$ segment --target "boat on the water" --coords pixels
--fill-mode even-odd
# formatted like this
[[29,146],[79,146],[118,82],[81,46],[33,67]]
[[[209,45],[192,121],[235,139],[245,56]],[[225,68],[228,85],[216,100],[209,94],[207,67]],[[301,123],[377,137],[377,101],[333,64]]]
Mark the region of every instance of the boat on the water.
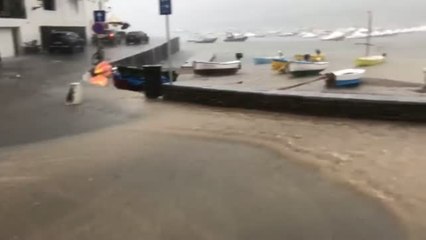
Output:
[[216,42],[218,38],[216,37],[203,37],[205,38],[196,39],[188,40],[188,42],[199,43],[214,43]]
[[356,59],[355,63],[357,67],[368,66],[372,66],[380,64],[385,62],[386,54],[380,55],[370,55],[370,47],[374,45],[371,44],[372,30],[373,18],[372,13],[370,10],[368,13],[368,31],[366,39],[366,43],[361,44],[366,46],[366,53],[364,57],[360,57]]
[[194,61],[193,64],[193,70],[195,74],[201,75],[212,76],[229,75],[236,74],[241,68],[241,61],[218,62],[210,62]]
[[357,67],[361,67],[372,66],[380,64],[385,62],[386,58],[384,55],[375,55],[377,56],[372,56],[360,57],[356,59],[356,63],[355,61]]
[[234,34],[233,33],[229,33],[224,40],[226,42],[243,42],[247,40],[248,38],[247,36]]
[[326,73],[325,75],[326,79],[326,86],[329,87],[339,88],[348,87],[352,87],[359,86],[361,82],[361,80],[365,73],[365,69],[346,69],[342,70],[336,71],[330,73]]
[[321,40],[326,41],[340,41],[345,39],[346,34],[344,32],[336,31],[328,35],[321,38]]
[[288,72],[297,77],[299,76],[303,76],[316,75],[328,68],[329,64],[328,62],[318,62],[298,61],[290,61],[288,67]]

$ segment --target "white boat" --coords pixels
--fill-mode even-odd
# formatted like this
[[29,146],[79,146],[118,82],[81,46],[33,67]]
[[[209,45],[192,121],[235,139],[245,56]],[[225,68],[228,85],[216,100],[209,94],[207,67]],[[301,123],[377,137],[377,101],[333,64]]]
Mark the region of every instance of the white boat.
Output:
[[244,34],[244,36],[249,37],[255,37],[256,35],[257,34],[250,32],[248,32]]
[[328,35],[321,38],[321,40],[326,41],[338,41],[343,40],[345,39],[345,35],[346,35],[344,32],[336,31]]
[[297,35],[297,33],[291,32],[282,32],[284,33],[279,33],[278,36],[281,37],[289,37]]
[[300,37],[305,38],[314,38],[318,37],[318,35],[314,33],[308,32],[303,32],[305,33],[301,33],[300,36]]
[[361,83],[361,79],[362,79],[366,71],[363,69],[346,69],[337,71],[325,74],[326,78],[326,86],[329,87],[352,87],[357,86]]
[[318,74],[328,68],[329,64],[328,62],[318,62],[298,61],[291,61],[288,66],[288,72],[295,76],[299,76],[314,75]]
[[212,43],[216,42],[218,38],[216,37],[202,37],[198,39],[194,39],[188,40],[188,42],[199,43]]
[[212,62],[194,61],[193,64],[193,70],[195,74],[202,75],[231,75],[237,73],[237,71],[241,69],[241,61],[218,62]]
[[249,37],[240,34],[228,33],[227,32],[226,37],[224,40],[226,42],[243,42],[247,40],[248,38]]

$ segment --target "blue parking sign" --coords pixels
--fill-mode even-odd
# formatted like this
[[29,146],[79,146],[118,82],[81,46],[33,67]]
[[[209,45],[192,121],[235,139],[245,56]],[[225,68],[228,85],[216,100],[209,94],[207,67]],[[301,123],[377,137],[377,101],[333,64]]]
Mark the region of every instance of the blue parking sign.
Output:
[[98,10],[94,11],[94,21],[97,22],[105,22],[106,20],[106,11],[102,10]]
[[160,2],[160,15],[171,15],[172,13],[172,4],[171,0],[159,0]]

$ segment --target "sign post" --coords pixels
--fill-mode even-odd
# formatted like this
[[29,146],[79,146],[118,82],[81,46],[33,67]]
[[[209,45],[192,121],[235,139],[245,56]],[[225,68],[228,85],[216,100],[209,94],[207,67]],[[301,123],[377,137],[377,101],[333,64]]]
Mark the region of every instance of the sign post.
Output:
[[159,0],[160,2],[160,15],[165,15],[166,27],[166,33],[167,49],[168,69],[169,80],[171,85],[173,84],[173,72],[172,72],[171,51],[170,22],[169,17],[172,13],[172,0]]

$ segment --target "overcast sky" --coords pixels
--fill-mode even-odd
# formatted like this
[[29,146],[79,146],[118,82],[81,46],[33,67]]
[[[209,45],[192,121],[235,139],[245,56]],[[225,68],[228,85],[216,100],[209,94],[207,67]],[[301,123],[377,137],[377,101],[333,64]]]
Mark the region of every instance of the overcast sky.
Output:
[[[273,30],[294,30],[302,27],[327,28],[362,26],[366,26],[366,10],[374,10],[375,26],[380,27],[400,27],[426,24],[426,0],[173,0],[172,28],[206,32],[213,31],[223,31],[234,28],[242,31]],[[140,29],[152,34],[161,34],[164,30],[164,18],[159,16],[158,0],[110,0],[110,4],[115,15],[131,23],[134,29]]]

